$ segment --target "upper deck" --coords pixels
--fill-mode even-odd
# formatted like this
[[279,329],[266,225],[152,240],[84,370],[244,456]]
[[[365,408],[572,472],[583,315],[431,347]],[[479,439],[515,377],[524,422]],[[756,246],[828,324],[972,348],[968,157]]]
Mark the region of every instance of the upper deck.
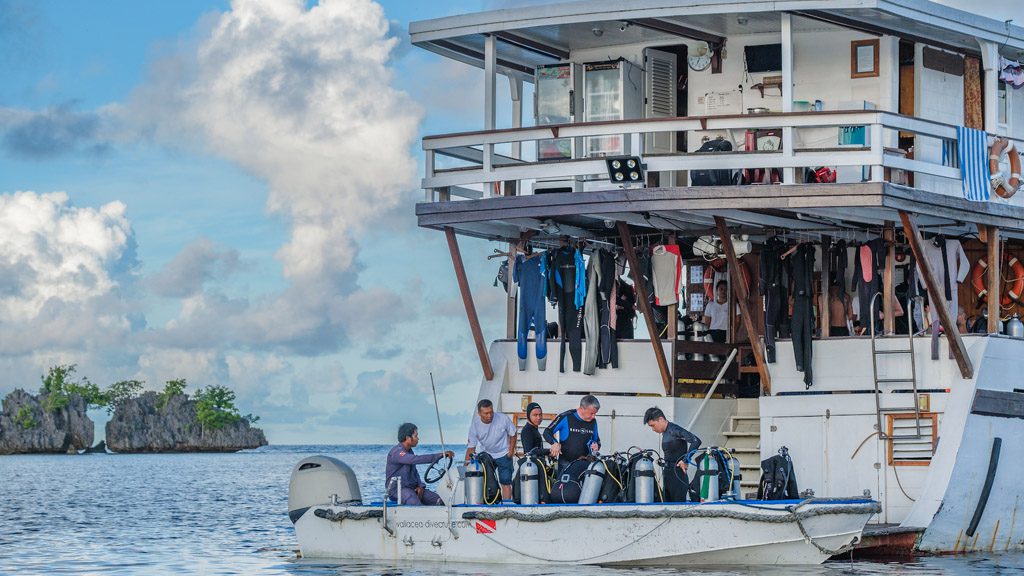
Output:
[[[424,137],[426,202],[417,206],[419,224],[492,239],[516,238],[523,230],[568,232],[577,237],[596,237],[611,220],[682,231],[707,229],[714,215],[725,216],[733,225],[813,230],[857,224],[877,226],[903,209],[920,214],[920,225],[962,232],[977,223],[997,225],[1010,236],[1024,232],[1024,197],[973,203],[962,198],[960,165],[956,157],[957,125],[968,125],[1024,143],[1024,96],[997,79],[1004,59],[1024,54],[1024,29],[922,0],[671,1],[616,2],[594,0],[465,15],[413,23],[410,28],[413,43],[443,56],[484,69],[483,130]],[[695,170],[727,170],[736,175],[756,169],[777,174],[782,186],[692,187]],[[609,182],[605,156],[639,155],[647,167],[645,190],[624,189]],[[498,122],[499,74],[507,77],[512,122]],[[825,166],[837,170],[836,183],[805,184],[805,169]],[[728,140],[733,150],[712,155],[696,153],[703,142],[717,139]],[[541,86],[539,71],[565,65],[559,86]],[[553,189],[594,194],[538,194]]]

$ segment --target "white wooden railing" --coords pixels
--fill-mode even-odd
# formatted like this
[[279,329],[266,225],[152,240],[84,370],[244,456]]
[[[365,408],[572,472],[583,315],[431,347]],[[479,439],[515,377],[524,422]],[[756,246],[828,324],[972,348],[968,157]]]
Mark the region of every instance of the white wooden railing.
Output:
[[[938,139],[955,150],[957,131],[955,126],[883,111],[853,110],[849,111],[807,112],[648,119],[556,125],[427,136],[423,139],[426,173],[422,181],[427,201],[446,200],[454,196],[487,197],[495,195],[496,183],[548,179],[600,179],[606,176],[605,160],[599,157],[546,161],[527,161],[495,153],[496,146],[555,138],[582,138],[598,136],[621,135],[634,151],[640,150],[645,136],[658,133],[687,132],[692,139],[696,133],[723,132],[733,135],[747,130],[782,129],[782,149],[778,151],[739,151],[711,154],[680,153],[643,155],[649,173],[713,169],[782,168],[784,183],[794,183],[797,168],[822,166],[839,167],[843,166],[870,167],[870,181],[883,182],[886,168],[952,179],[961,179],[960,169],[940,162],[908,158],[894,148],[897,132],[912,133],[918,137]],[[795,134],[801,131],[864,125],[868,135],[866,145],[794,147]],[[440,157],[456,158],[469,165],[451,168],[437,167]]]

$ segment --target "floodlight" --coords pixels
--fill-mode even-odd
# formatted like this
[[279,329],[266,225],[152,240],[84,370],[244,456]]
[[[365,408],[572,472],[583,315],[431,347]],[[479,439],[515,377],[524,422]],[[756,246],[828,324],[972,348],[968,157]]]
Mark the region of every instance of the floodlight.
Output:
[[636,156],[623,156],[617,157],[606,158],[606,162],[610,181],[614,183],[632,184],[644,182],[644,172],[646,167],[642,162],[641,158]]

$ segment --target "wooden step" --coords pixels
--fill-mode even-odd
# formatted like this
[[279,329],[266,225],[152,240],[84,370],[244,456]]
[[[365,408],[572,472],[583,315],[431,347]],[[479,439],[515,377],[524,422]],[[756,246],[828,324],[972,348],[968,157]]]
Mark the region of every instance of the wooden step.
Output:
[[723,434],[728,438],[738,437],[755,438],[760,438],[760,432],[743,432],[727,431]]

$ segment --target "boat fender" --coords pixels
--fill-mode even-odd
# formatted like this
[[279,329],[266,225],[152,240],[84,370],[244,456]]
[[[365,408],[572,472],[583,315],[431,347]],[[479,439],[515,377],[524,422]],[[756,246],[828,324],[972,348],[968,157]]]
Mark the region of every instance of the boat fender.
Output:
[[328,504],[345,506],[362,504],[362,500],[357,478],[353,470],[341,460],[323,455],[317,455],[302,459],[293,468],[289,483],[288,504],[289,516],[294,524],[311,506]]
[[603,462],[599,460],[594,460],[588,467],[583,476],[583,482],[578,504],[593,504],[597,502],[605,480],[606,472]]
[[[1007,199],[1013,196],[1018,190],[1020,186],[1021,168],[1020,158],[1012,141],[1002,138],[997,138],[990,147],[989,162],[990,174],[990,184],[994,192],[999,196]],[[1003,155],[1007,155],[1010,166],[1010,177],[1006,178],[999,168],[999,164]]]

